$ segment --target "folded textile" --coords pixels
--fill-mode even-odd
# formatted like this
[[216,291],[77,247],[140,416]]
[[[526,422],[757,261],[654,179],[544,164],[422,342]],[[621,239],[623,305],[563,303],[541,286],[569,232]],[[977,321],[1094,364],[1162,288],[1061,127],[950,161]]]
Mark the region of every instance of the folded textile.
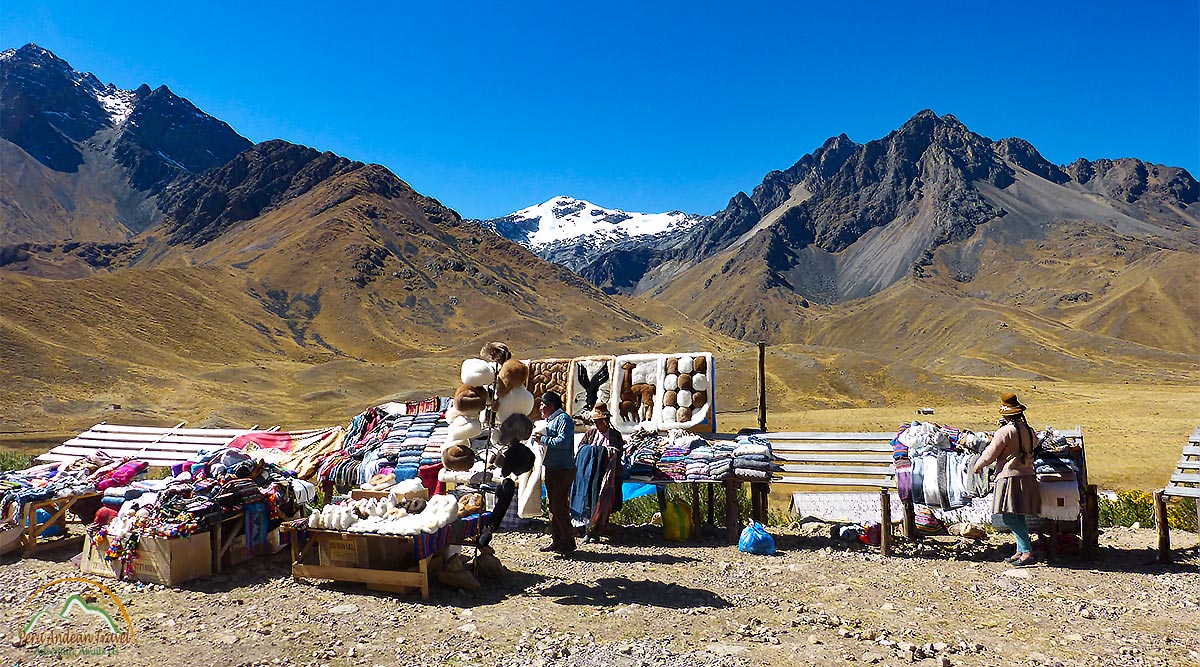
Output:
[[766,480],[770,480],[772,476],[769,471],[760,470],[745,468],[735,468],[733,472],[734,477],[755,481]]
[[769,445],[742,443],[733,452],[734,456],[759,455],[770,455],[772,450]]
[[738,457],[733,460],[733,469],[738,472],[749,469],[752,470],[781,472],[783,468],[768,461],[762,461]]

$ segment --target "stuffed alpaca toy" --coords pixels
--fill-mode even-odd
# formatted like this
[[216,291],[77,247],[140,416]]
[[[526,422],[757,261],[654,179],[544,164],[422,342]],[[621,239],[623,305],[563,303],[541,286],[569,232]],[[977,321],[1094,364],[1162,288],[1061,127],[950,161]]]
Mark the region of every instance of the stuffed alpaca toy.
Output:
[[529,375],[529,368],[519,360],[511,359],[503,363],[499,371],[496,383],[496,394],[498,398],[502,398],[517,388],[525,386]]
[[496,364],[502,364],[511,359],[511,354],[507,345],[501,342],[489,342],[483,346],[479,354],[480,358]]

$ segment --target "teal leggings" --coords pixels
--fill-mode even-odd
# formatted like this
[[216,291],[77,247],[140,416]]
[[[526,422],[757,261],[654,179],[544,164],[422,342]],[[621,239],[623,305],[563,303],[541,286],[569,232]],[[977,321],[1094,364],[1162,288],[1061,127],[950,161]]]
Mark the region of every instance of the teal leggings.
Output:
[[1004,524],[1010,529],[1016,538],[1017,546],[1017,551],[1021,553],[1030,553],[1032,549],[1030,538],[1025,515],[1017,514],[1009,514],[1007,513],[1002,515]]

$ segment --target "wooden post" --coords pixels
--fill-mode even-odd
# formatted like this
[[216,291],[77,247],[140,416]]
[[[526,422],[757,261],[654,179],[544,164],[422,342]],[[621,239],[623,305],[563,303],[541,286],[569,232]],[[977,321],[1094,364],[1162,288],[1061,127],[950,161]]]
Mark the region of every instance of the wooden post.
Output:
[[666,508],[666,496],[664,487],[661,485],[656,485],[656,494],[660,515],[665,518]]
[[697,537],[701,534],[699,529],[701,525],[702,518],[700,506],[700,498],[698,485],[695,483],[688,485],[691,487],[692,507],[693,537]]
[[1088,560],[1095,560],[1098,555],[1098,539],[1099,535],[1098,516],[1098,489],[1096,485],[1087,485],[1085,491],[1083,524],[1081,528],[1081,557]]
[[892,549],[892,532],[891,517],[890,494],[888,488],[880,488],[881,513],[882,517],[880,543],[882,555],[886,557],[891,555]]
[[707,490],[708,511],[707,516],[709,526],[715,526],[715,518],[714,514],[715,510],[714,505],[714,487],[713,483],[706,484]]
[[738,515],[738,490],[741,483],[728,477],[724,482],[726,509],[726,524],[727,542],[730,544],[737,544],[740,534],[741,528]]
[[1156,524],[1158,531],[1158,539],[1159,563],[1168,564],[1172,561],[1170,543],[1169,526],[1167,517],[1166,504],[1162,489],[1153,492],[1154,507]]
[[915,521],[915,509],[911,496],[906,500],[902,500],[902,505],[903,515],[902,519],[903,523],[903,534],[906,539],[915,540],[921,539],[920,533],[916,530]]
[[765,388],[765,341],[758,341],[758,386],[757,388],[759,429],[765,433],[767,426]]

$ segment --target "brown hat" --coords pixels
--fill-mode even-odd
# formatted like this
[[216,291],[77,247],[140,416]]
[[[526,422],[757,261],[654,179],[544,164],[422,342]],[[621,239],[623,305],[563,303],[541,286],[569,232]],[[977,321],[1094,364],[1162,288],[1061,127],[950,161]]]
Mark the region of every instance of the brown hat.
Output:
[[603,403],[598,403],[589,415],[589,418],[594,421],[603,419],[604,420],[611,420],[611,414],[607,405]]
[[1001,406],[999,410],[999,415],[1009,416],[1023,413],[1028,408],[1021,404],[1014,393],[1008,393],[1001,396]]
[[446,448],[443,452],[442,458],[444,467],[449,470],[456,471],[469,471],[473,466],[475,462],[475,452],[468,446],[460,444],[454,444]]

